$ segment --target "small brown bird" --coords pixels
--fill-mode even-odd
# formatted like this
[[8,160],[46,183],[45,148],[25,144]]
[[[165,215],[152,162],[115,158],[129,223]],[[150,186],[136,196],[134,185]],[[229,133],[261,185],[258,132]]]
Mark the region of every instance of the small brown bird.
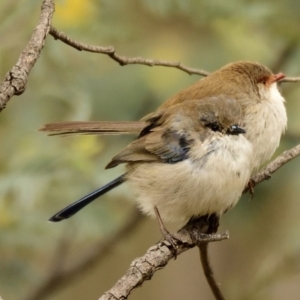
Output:
[[[133,188],[137,195],[137,201],[143,212],[149,215],[158,217],[161,222],[172,222],[182,226],[192,217],[216,213],[219,217],[237,202],[251,175],[252,151],[252,144],[242,135],[246,132],[240,125],[242,118],[242,110],[237,101],[224,95],[214,97],[208,97],[200,101],[196,100],[175,104],[159,111],[150,125],[142,130],[138,139],[130,144],[112,159],[106,168],[111,168],[123,163],[127,163],[127,172],[123,175],[97,191],[72,204],[55,215],[49,220],[58,221],[70,217],[100,195],[123,182],[127,181]],[[167,231],[162,226],[162,232]]]
[[70,205],[52,217],[49,221],[58,221],[70,217],[96,198],[127,180],[136,192],[139,205],[144,212],[150,215],[161,216],[162,221],[184,224],[192,217],[215,213],[220,216],[237,202],[251,175],[256,172],[260,165],[270,158],[278,146],[287,122],[284,100],[277,88],[277,82],[285,76],[281,73],[275,75],[268,69],[260,64],[247,62],[239,62],[230,64],[207,76],[169,99],[156,111],[148,115],[138,122],[75,122],[47,124],[40,130],[55,132],[51,134],[70,134],[74,133],[105,134],[139,133],[139,138],[114,157],[107,167],[110,168],[122,163],[127,163],[127,173],[121,176],[105,186]]

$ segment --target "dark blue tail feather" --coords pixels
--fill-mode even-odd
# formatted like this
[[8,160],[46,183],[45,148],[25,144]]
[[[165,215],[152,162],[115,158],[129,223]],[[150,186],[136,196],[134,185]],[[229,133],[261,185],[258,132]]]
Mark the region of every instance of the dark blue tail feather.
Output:
[[54,222],[58,222],[65,219],[69,218],[75,214],[87,205],[99,197],[118,186],[124,182],[125,180],[125,175],[127,174],[123,174],[107,184],[87,195],[71,204],[60,211],[50,218],[49,221]]

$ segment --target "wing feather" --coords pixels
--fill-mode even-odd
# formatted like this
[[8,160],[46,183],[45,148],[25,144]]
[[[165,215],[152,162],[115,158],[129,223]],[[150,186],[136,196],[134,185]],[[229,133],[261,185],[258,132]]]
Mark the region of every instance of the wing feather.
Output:
[[160,130],[156,130],[147,134],[147,135],[131,143],[113,158],[106,168],[111,168],[123,163],[142,162],[153,162],[158,161],[166,163],[176,163],[185,159],[188,158],[188,153],[191,146],[194,140],[190,138],[185,134],[180,134],[177,132],[170,130],[166,131],[161,127]]

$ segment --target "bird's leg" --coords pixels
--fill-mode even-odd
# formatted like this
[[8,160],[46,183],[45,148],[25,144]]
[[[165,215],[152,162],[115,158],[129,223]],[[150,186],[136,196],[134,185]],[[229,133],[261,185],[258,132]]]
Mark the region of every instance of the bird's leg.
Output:
[[154,211],[156,216],[159,223],[159,227],[162,234],[164,238],[165,239],[171,244],[174,249],[174,251],[177,247],[178,240],[180,243],[180,240],[173,236],[166,228],[162,220],[159,212],[157,206],[154,206]]
[[255,182],[251,177],[246,187],[248,190],[251,196],[250,200],[252,200],[254,196],[254,192]]

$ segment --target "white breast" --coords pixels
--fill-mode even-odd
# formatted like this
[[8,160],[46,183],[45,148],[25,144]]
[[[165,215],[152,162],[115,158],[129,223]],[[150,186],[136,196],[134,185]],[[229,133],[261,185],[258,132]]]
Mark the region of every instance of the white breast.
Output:
[[284,103],[284,99],[279,92],[277,88],[277,84],[273,83],[268,90],[260,91],[262,101],[258,103],[254,106],[247,109],[245,113],[245,127],[247,132],[245,136],[252,142],[253,146],[254,155],[253,168],[255,173],[263,163],[270,159],[279,145],[281,136],[285,130],[287,123],[287,117]]
[[189,154],[191,158],[175,164],[151,163],[138,165],[127,180],[132,187],[137,195],[137,201],[143,212],[154,217],[153,207],[157,206],[163,221],[177,223],[178,226],[184,225],[191,217],[216,213],[220,215],[224,213],[229,208],[236,204],[249,179],[251,174],[252,146],[244,136],[225,135],[221,137],[219,136],[208,142],[202,144],[196,145],[191,149]]

